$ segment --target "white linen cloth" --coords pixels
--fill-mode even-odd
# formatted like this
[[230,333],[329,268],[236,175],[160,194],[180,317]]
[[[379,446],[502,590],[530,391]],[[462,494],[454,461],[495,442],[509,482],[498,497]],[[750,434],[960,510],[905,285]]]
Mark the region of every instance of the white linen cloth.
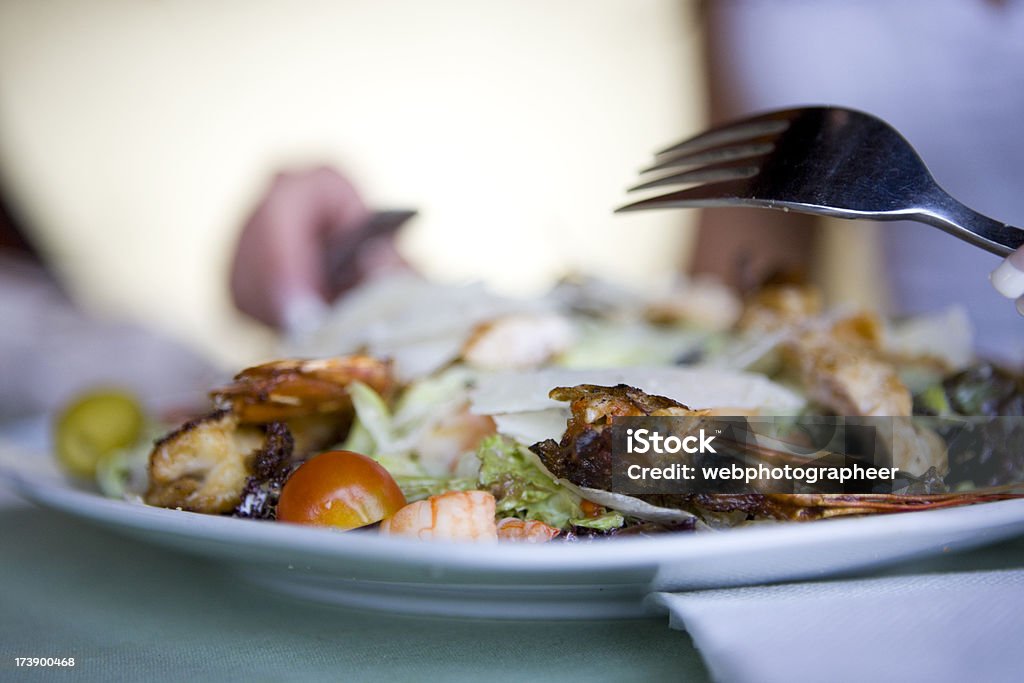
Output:
[[1020,681],[1024,675],[1024,569],[908,575],[866,579],[800,583],[680,593],[656,593],[648,600],[669,612],[671,627],[688,631],[715,680],[732,682],[873,681],[899,680],[904,683],[955,681]]

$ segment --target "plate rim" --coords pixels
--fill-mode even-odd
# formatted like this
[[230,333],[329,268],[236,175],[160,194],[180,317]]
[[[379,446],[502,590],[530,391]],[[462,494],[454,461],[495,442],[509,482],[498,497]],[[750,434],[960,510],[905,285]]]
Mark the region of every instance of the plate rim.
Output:
[[18,495],[42,507],[121,529],[153,531],[194,539],[235,545],[252,542],[290,552],[298,552],[324,558],[344,558],[364,561],[401,559],[405,564],[444,564],[447,569],[505,573],[537,571],[621,570],[655,567],[708,555],[750,554],[783,546],[792,549],[820,544],[823,538],[838,536],[848,542],[899,537],[905,531],[958,533],[966,530],[993,531],[1014,527],[1024,534],[1024,498],[989,502],[935,510],[926,510],[861,517],[759,525],[716,532],[678,533],[642,538],[619,538],[589,542],[544,544],[486,544],[389,538],[370,532],[341,532],[324,528],[251,520],[184,511],[107,498],[98,493],[79,490],[45,475],[7,470],[8,480]]

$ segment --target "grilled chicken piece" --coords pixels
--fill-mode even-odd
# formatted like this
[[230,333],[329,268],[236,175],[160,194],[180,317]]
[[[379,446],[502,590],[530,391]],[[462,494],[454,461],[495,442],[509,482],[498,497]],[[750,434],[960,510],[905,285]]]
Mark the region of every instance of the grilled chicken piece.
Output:
[[571,415],[565,433],[560,442],[549,439],[533,445],[529,449],[537,454],[547,469],[557,478],[563,478],[584,487],[608,490],[611,484],[611,430],[605,428],[613,417],[640,416],[692,416],[705,415],[706,411],[695,411],[669,398],[647,394],[639,389],[622,384],[612,387],[585,384],[572,387],[557,387],[548,394],[552,399],[570,402]]
[[822,307],[822,299],[819,291],[814,287],[799,285],[774,285],[763,288],[751,296],[746,302],[737,327],[744,332],[767,332],[801,323],[821,313]]
[[787,285],[764,288],[748,301],[738,327],[749,333],[791,330],[791,335],[781,344],[783,367],[799,379],[810,398],[840,415],[875,416],[906,416],[911,414],[912,396],[884,351],[884,326],[876,314],[860,313],[845,317],[827,326],[813,318],[821,312],[821,299],[816,289]]
[[893,366],[883,361],[841,346],[796,342],[790,366],[795,367],[810,398],[840,415],[861,416],[910,416],[912,408],[912,395]]
[[[330,420],[330,416],[313,416],[262,425],[244,425],[228,410],[221,410],[188,423],[157,442],[150,456],[149,471],[150,485],[144,500],[151,505],[215,514],[233,512],[239,516],[265,519],[273,517],[278,494],[288,474],[306,458],[338,440],[337,420]],[[291,428],[299,428],[299,435],[293,438]]]
[[893,431],[892,465],[899,468],[901,472],[921,477],[926,474],[931,467],[939,476],[945,476],[949,471],[949,459],[947,446],[941,437],[930,429],[914,424],[910,418],[897,418],[892,421]]
[[[566,479],[582,487],[609,490],[611,485],[611,430],[607,429],[609,416],[666,415],[699,417],[711,411],[694,411],[668,398],[648,395],[638,389],[623,385],[612,387],[581,385],[554,389],[550,395],[554,399],[571,401],[571,414],[565,435],[559,443],[549,440],[534,444],[531,449],[555,477]],[[741,522],[744,518],[804,521],[831,517],[898,512],[961,505],[1020,496],[1016,491],[992,489],[962,494],[917,495],[753,494],[650,494],[634,497],[658,507],[701,513],[737,513]],[[926,476],[942,485],[938,475],[946,470],[945,451],[940,438],[927,430],[916,431],[909,419],[896,419],[895,424],[893,463],[903,471]]]
[[186,424],[159,441],[150,455],[150,485],[144,500],[151,505],[217,514],[235,511],[239,515],[257,517],[271,517],[282,478],[294,464],[343,437],[352,420],[352,408],[347,385],[360,380],[386,397],[396,386],[389,363],[359,354],[322,360],[282,360],[249,368],[237,375],[233,383],[211,394],[221,410]]
[[825,330],[815,329],[807,330],[784,345],[783,358],[787,367],[798,375],[809,397],[839,415],[893,417],[893,432],[892,465],[911,475],[922,476],[933,466],[941,476],[948,472],[948,458],[945,444],[935,433],[912,423],[913,398],[911,393],[900,377],[895,366],[884,356],[882,322],[872,314],[862,314],[842,319]]
[[232,384],[212,392],[211,395],[218,407],[231,409],[241,423],[259,424],[321,414],[347,413],[352,409],[347,387],[353,381],[363,382],[386,398],[392,393],[396,386],[390,363],[367,355],[356,354],[348,356],[318,360],[281,360],[249,368],[238,374]]
[[912,395],[899,376],[896,367],[886,356],[884,348],[884,326],[875,314],[861,313],[840,319],[827,327],[808,325],[783,343],[782,356],[785,367],[799,378],[811,399],[841,415],[870,416],[909,416],[912,411]]
[[175,508],[196,512],[216,514],[229,512],[239,504],[256,456],[267,443],[266,429],[254,426],[240,426],[237,418],[228,411],[221,410],[187,423],[156,443],[150,457],[150,484],[144,500],[151,505]]
[[587,425],[605,424],[610,417],[640,416],[683,416],[704,414],[704,411],[695,411],[672,399],[661,396],[648,394],[639,389],[622,384],[611,387],[597,385],[584,384],[571,387],[557,387],[548,394],[554,400],[570,402],[571,417],[567,427],[570,432],[584,429]]

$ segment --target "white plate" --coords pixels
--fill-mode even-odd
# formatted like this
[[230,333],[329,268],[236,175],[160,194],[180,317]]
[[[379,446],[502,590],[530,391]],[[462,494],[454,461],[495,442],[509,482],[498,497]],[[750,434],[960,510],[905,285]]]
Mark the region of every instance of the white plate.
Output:
[[386,538],[367,532],[340,533],[322,529],[203,515],[111,500],[71,485],[38,448],[31,453],[0,442],[0,464],[17,492],[28,499],[147,542],[214,559],[227,569],[267,589],[318,602],[400,612],[456,616],[540,619],[634,617],[643,613],[642,599],[652,591],[673,591],[822,577],[952,550],[968,549],[1024,533],[1024,499],[941,510],[797,524],[777,524],[705,534],[685,534],[537,546],[422,543]]

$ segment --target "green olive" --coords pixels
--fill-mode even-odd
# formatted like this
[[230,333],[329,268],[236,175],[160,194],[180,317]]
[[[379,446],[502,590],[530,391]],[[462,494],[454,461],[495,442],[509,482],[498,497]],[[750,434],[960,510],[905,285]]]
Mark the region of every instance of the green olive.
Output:
[[144,426],[144,415],[138,400],[129,393],[114,389],[104,389],[83,394],[61,411],[56,422],[55,437],[56,453],[59,461],[70,474],[82,477],[94,477],[99,460],[111,452],[133,445],[141,437]]

